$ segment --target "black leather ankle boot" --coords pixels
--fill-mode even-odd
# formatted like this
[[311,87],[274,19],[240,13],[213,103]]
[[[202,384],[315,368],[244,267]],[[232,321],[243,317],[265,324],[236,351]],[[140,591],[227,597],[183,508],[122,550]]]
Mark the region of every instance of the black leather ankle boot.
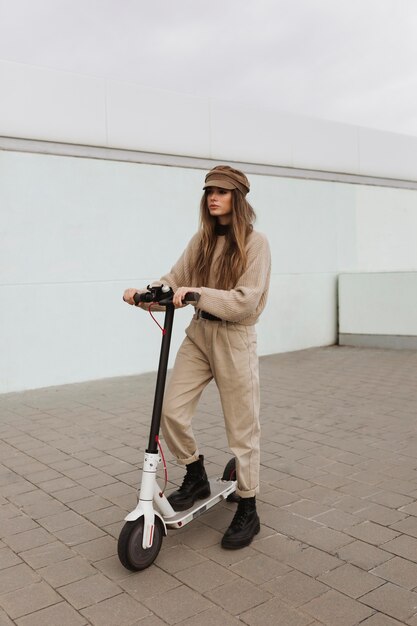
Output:
[[191,507],[196,500],[208,497],[211,493],[210,486],[204,466],[204,458],[201,454],[198,460],[190,464],[186,465],[186,474],[180,488],[168,496],[168,500],[175,511],[182,511]]
[[256,501],[254,496],[250,498],[241,498],[238,504],[237,510],[232,521],[223,538],[221,544],[223,548],[230,549],[238,549],[249,545],[255,536],[260,530],[260,521],[256,509]]

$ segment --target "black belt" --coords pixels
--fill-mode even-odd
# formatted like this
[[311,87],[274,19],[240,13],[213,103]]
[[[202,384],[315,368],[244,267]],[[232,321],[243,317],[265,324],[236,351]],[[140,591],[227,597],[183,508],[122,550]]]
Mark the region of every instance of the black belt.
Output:
[[214,321],[222,321],[222,319],[215,316],[211,314],[204,311],[199,310],[199,317],[200,317],[207,320]]

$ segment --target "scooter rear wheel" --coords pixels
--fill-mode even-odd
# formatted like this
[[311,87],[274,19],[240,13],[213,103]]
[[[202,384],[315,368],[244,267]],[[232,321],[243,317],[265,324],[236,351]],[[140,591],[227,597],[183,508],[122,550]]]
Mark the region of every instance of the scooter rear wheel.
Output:
[[[234,456],[226,465],[223,473],[222,480],[229,481],[236,481],[236,459]],[[226,497],[227,502],[237,503],[240,501],[240,497],[234,492]]]
[[164,529],[161,521],[156,515],[155,517],[153,542],[151,547],[146,549],[142,547],[144,524],[143,516],[132,522],[126,522],[121,531],[118,541],[118,556],[123,566],[132,571],[139,571],[147,568],[154,562],[160,550],[164,534]]
[[222,480],[229,481],[236,480],[236,458],[232,457],[225,466],[222,478]]

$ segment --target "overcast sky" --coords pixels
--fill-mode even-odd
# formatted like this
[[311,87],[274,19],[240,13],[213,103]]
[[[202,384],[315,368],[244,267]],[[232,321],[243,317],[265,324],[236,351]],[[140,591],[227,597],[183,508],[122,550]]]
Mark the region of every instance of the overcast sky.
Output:
[[173,91],[238,101],[288,112],[417,135],[417,0],[29,0],[28,0],[0,0],[0,59],[128,81]]

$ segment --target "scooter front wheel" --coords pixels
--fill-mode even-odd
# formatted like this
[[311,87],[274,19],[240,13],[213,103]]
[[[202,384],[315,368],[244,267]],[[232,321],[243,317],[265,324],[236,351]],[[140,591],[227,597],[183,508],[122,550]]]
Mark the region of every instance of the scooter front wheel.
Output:
[[132,571],[139,571],[147,568],[154,562],[160,550],[164,534],[163,524],[159,518],[155,515],[153,543],[150,548],[144,549],[142,545],[144,526],[144,519],[143,516],[132,522],[126,522],[121,531],[118,541],[118,556],[123,566]]

